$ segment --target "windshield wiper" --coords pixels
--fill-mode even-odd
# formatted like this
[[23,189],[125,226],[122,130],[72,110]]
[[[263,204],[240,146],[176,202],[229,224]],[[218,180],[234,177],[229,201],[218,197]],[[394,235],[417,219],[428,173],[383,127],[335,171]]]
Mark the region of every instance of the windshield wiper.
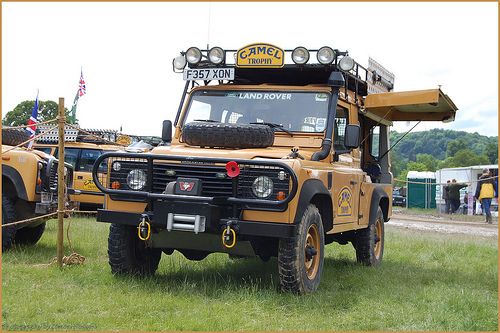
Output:
[[282,124],[273,123],[265,122],[252,122],[249,124],[266,125],[270,127],[274,130],[281,130],[281,131],[286,133],[293,137],[293,133],[284,127],[283,126]]
[[201,122],[217,123],[219,122],[219,121],[208,119],[194,119],[194,121]]

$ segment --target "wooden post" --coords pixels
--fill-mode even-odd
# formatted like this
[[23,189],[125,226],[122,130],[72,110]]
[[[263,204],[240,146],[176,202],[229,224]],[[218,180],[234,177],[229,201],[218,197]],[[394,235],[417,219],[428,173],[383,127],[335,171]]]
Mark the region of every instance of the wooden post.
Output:
[[59,267],[62,267],[63,250],[64,220],[65,201],[64,162],[64,131],[65,123],[64,102],[64,98],[59,98],[59,102],[58,109],[59,113],[58,124],[58,179],[58,222],[57,245],[57,263]]

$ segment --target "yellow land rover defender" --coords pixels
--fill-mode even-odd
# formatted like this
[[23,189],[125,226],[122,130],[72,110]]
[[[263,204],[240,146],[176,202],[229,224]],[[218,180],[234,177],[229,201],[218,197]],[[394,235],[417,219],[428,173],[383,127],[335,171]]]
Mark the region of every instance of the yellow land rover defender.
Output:
[[[298,48],[287,50],[268,44],[253,44],[238,50],[224,50],[216,46],[207,51],[192,47],[173,60],[174,71],[182,72],[186,82],[175,121],[175,132],[172,139],[172,123],[164,120],[162,138],[166,144],[144,152],[105,153],[97,159],[93,169],[94,183],[105,194],[105,208],[98,211],[97,221],[111,223],[108,244],[109,263],[114,274],[155,273],[162,253],[170,254],[177,249],[188,259],[199,260],[216,251],[235,256],[257,256],[266,261],[276,256],[281,287],[285,292],[304,293],[314,291],[319,285],[324,263],[324,245],[334,242],[353,244],[358,262],[370,266],[378,265],[382,260],[384,248],[384,223],[391,218],[392,178],[389,159],[389,128],[392,120],[453,120],[457,107],[439,89],[392,93],[393,76],[380,65],[377,69],[363,68],[346,53],[326,46],[319,49]],[[104,159],[108,159],[108,173],[100,173],[98,169]],[[369,94],[370,89],[382,92]]]
[[[31,218],[36,216],[51,213],[57,210],[57,177],[58,159],[39,151],[12,147],[23,142],[25,138],[20,130],[3,128],[2,133],[2,225]],[[45,219],[40,219],[29,223],[9,226],[2,228],[2,251],[8,250],[13,244],[35,244],[41,237],[45,229]],[[73,169],[67,162],[65,168],[67,194],[72,193]]]

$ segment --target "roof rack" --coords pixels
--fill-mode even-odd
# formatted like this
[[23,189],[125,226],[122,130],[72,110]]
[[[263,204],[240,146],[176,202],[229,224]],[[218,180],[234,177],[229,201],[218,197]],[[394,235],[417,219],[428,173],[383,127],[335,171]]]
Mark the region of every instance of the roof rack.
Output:
[[[115,130],[89,129],[76,128],[73,126],[65,125],[64,132],[64,142],[84,142],[100,144],[109,143],[115,143],[119,133]],[[43,134],[35,140],[38,143],[58,143],[59,139],[58,130],[53,128],[49,125],[39,125],[37,128],[36,134]]]

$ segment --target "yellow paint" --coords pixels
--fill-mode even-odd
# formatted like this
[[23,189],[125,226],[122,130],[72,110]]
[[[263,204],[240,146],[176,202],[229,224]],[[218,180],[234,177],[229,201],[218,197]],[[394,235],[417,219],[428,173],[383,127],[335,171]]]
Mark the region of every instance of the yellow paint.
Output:
[[260,43],[252,44],[244,47],[237,52],[236,66],[243,68],[279,68],[284,66],[284,51],[280,48],[276,46],[270,44]]
[[98,192],[99,191],[97,187],[93,181],[89,179],[87,180],[85,180],[83,184],[83,190],[88,191]]

